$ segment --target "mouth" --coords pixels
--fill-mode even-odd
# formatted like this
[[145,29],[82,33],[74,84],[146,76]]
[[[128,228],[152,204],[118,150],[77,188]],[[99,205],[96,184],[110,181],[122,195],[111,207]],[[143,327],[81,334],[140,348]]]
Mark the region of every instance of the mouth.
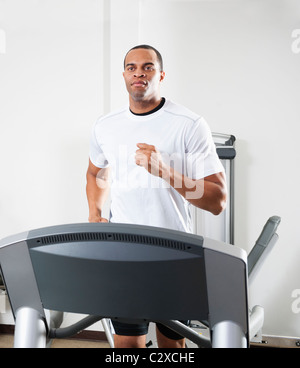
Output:
[[135,82],[134,82],[130,85],[132,86],[140,88],[144,87],[148,84],[147,83],[146,81],[137,81]]

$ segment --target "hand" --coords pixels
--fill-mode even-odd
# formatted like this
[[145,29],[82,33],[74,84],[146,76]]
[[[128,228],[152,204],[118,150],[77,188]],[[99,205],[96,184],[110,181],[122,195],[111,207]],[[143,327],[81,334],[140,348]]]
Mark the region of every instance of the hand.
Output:
[[154,147],[156,146],[146,144],[144,143],[140,143],[136,145],[139,149],[136,152],[135,160],[137,165],[145,168],[151,175],[162,177],[162,173],[164,165],[161,156],[160,152]]
[[98,214],[94,215],[90,215],[89,218],[89,222],[92,223],[108,223],[109,221],[105,218],[102,217]]

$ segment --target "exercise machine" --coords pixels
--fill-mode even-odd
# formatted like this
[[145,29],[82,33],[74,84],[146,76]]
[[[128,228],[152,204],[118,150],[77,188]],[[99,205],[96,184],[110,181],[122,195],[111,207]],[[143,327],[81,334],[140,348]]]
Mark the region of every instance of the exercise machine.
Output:
[[230,244],[234,244],[234,195],[235,159],[237,154],[235,146],[236,138],[232,135],[217,133],[212,134],[218,156],[224,168],[224,172],[226,177],[227,189],[227,205],[225,210],[220,215],[216,216],[207,211],[204,211],[195,207],[191,208],[193,220],[193,232],[196,234]]
[[[159,322],[181,334],[200,347],[227,348],[245,348],[249,346],[251,337],[262,324],[260,307],[254,308],[254,313],[250,316],[248,301],[248,278],[247,255],[242,249],[225,243],[195,235],[160,228],[123,224],[83,224],[63,225],[35,230],[10,237],[0,241],[0,261],[1,271],[15,320],[14,348],[29,348],[46,347],[52,338],[65,338],[101,320],[109,336],[109,330],[106,323],[106,318],[132,323],[143,321]],[[209,327],[210,339],[200,335],[191,328],[182,324],[177,320],[190,320],[205,321]],[[74,325],[66,328],[59,328],[62,321],[62,312],[90,315]]]
[[[249,254],[247,259],[248,263],[248,287],[251,291],[251,286],[255,279],[260,276],[260,272],[265,262],[278,240],[277,230],[282,218],[278,216],[272,216],[266,222],[255,244]],[[249,301],[250,329],[250,341],[260,343],[262,342],[262,329],[264,321],[264,308],[261,306],[250,307],[251,301]],[[208,337],[210,336],[209,325],[203,321],[189,321],[189,326],[199,334]],[[151,347],[157,347],[155,330],[152,325],[148,337],[148,345]],[[197,346],[191,341],[187,340],[186,346],[193,348]]]

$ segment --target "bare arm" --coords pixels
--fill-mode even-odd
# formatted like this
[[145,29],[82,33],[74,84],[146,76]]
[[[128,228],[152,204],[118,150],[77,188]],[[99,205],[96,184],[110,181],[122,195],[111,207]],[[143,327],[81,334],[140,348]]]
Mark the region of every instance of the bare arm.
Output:
[[180,194],[192,204],[197,207],[210,212],[215,215],[219,214],[226,208],[227,192],[225,174],[221,172],[199,180],[193,180],[176,171],[172,168],[164,164],[161,159],[159,153],[154,146],[143,144],[138,144],[139,149],[136,153],[136,164],[145,168],[151,174],[160,177],[166,181]]
[[100,169],[93,165],[91,161],[89,161],[89,165],[86,176],[87,180],[86,191],[89,208],[89,222],[108,222],[108,220],[102,217],[102,210],[105,202],[108,196],[110,187],[109,180],[109,169]]
[[[223,172],[218,173],[199,180],[193,180],[177,172],[174,169],[170,168],[162,173],[162,178],[168,181],[172,187],[193,205],[197,207],[210,212],[215,215],[219,215],[224,210],[226,206],[227,193],[226,186],[226,180]],[[176,185],[176,183],[181,183],[181,185]]]

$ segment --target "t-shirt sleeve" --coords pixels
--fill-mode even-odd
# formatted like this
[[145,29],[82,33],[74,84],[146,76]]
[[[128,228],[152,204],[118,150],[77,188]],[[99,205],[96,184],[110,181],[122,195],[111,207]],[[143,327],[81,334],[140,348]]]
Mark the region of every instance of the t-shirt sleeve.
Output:
[[97,139],[96,132],[96,130],[98,122],[97,121],[92,130],[92,132],[90,138],[90,145],[89,156],[91,161],[93,165],[99,168],[105,168],[109,166],[108,160],[107,159]]
[[220,172],[224,172],[224,168],[217,154],[211,131],[207,123],[203,117],[192,124],[187,131],[186,140],[186,152],[187,176],[194,180],[198,180]]

